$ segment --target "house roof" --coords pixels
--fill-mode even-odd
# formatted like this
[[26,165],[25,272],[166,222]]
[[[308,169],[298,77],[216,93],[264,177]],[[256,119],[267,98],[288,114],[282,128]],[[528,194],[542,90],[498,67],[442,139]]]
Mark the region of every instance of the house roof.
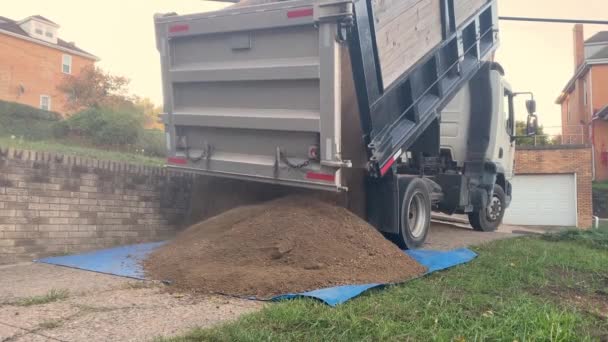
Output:
[[562,104],[567,97],[569,93],[571,93],[575,86],[576,80],[577,80],[586,74],[590,68],[590,65],[586,62],[579,67],[575,73],[575,74],[568,82],[557,99],[555,104]]
[[[555,104],[562,104],[567,97],[569,93],[573,91],[575,87],[576,81],[587,74],[587,73],[593,65],[607,64],[608,58],[608,46],[606,46],[587,59],[577,70],[572,78],[568,82],[557,99]],[[604,32],[608,34],[608,31]]]
[[[33,40],[41,44],[46,45],[57,47],[64,50],[69,50],[80,55],[93,59],[99,59],[96,56],[78,47],[74,44],[58,38],[57,44],[53,44],[46,41],[41,40],[31,36],[25,31],[21,27],[18,22],[9,18],[0,16],[0,34],[2,30],[3,31],[7,32]],[[42,20],[46,21],[56,26],[59,26],[48,19],[38,15],[32,17]]]
[[608,46],[606,47],[605,47],[593,55],[588,58],[590,59],[595,59],[593,60],[602,59],[608,59]]
[[608,43],[608,31],[603,31],[599,32],[590,38],[585,41],[586,44],[601,43]]
[[608,118],[608,105],[604,107],[593,116],[600,118],[604,120],[607,120]]
[[22,35],[29,36],[17,23],[17,22],[11,19],[4,17],[0,17],[0,29],[3,30],[15,33]]
[[51,24],[57,25],[58,27],[58,24],[47,18],[40,15],[35,15],[31,17],[34,18],[44,21],[45,21]]

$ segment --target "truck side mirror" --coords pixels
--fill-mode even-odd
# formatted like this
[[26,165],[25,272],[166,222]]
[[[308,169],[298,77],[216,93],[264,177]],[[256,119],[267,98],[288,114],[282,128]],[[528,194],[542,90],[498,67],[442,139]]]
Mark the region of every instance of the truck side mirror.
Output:
[[536,106],[536,101],[533,99],[526,101],[526,107],[529,115],[534,115],[536,112],[537,104]]
[[529,115],[527,121],[527,127],[526,132],[528,136],[533,136],[537,134],[538,130],[538,120],[536,115]]

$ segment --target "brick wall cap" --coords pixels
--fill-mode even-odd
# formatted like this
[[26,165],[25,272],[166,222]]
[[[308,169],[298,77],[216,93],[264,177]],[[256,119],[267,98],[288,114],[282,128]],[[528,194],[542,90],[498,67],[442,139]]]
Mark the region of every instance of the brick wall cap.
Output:
[[589,149],[592,147],[589,145],[547,145],[545,146],[518,146],[517,145],[516,150],[522,151],[531,150],[535,151],[548,150],[564,150],[585,149]]

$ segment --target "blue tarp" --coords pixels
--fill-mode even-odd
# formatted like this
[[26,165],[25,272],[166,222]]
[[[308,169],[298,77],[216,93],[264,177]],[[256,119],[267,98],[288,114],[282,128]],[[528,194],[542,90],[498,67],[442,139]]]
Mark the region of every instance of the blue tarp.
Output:
[[[101,250],[93,252],[75,255],[46,258],[37,260],[38,262],[69,267],[137,279],[145,279],[141,262],[153,251],[166,242],[153,243],[140,244]],[[413,250],[404,252],[428,269],[427,274],[453,267],[458,265],[468,263],[478,255],[469,249],[459,249],[451,251]],[[305,297],[317,299],[331,306],[336,306],[354,298],[373,288],[379,288],[392,284],[361,284],[359,285],[348,285],[316,290],[304,293],[283,295],[271,299],[275,301]]]
[[146,280],[141,263],[151,252],[167,242],[158,242],[156,243],[151,243],[123,246],[115,248],[105,249],[87,253],[64,256],[52,257],[36,260],[37,262],[69,267],[101,273],[120,276],[142,280]]
[[[470,262],[477,257],[477,254],[469,249],[464,248],[450,251],[414,250],[405,251],[405,253],[427,268],[427,274],[443,270]],[[348,285],[317,290],[299,294],[290,294],[279,296],[272,299],[275,301],[305,297],[315,298],[331,306],[340,305],[360,295],[369,290],[376,288],[381,288],[391,284],[364,284],[360,285]]]

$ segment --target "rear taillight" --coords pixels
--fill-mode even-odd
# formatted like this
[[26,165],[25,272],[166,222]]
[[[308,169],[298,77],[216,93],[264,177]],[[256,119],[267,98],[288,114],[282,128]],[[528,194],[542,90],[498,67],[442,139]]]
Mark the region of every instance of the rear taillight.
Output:
[[308,152],[308,158],[311,160],[320,160],[320,147],[317,145],[313,145],[309,147]]

